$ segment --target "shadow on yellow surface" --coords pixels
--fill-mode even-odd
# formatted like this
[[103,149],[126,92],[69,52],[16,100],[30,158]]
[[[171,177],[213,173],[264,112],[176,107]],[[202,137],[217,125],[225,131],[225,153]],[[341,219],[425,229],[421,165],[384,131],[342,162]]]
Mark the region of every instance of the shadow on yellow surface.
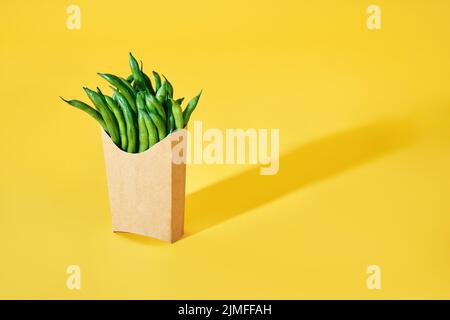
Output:
[[191,235],[223,222],[276,199],[300,188],[308,186],[375,159],[413,142],[416,136],[415,132],[407,121],[380,121],[331,135],[301,146],[280,157],[280,169],[277,175],[269,176],[260,176],[260,168],[256,167],[237,175],[188,195],[186,201],[186,235]]
[[171,244],[167,242],[166,242],[153,238],[137,234],[130,233],[126,232],[119,232],[115,231],[114,234],[118,236],[118,238],[120,238],[133,243],[142,245],[146,246],[150,245],[155,246],[167,246]]

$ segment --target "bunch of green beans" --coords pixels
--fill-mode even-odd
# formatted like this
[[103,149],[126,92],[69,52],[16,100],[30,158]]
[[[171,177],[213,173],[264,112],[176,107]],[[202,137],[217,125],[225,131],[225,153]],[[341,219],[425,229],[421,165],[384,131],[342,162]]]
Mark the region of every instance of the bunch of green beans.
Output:
[[173,85],[163,76],[152,70],[154,87],[151,79],[143,70],[143,63],[139,64],[131,52],[129,58],[131,73],[127,78],[105,73],[97,74],[108,82],[113,92],[110,97],[103,93],[99,88],[95,91],[85,87],[83,88],[94,107],[78,100],[67,100],[61,97],[63,101],[74,107],[84,111],[96,120],[119,148],[127,152],[134,153],[143,152],[175,131],[186,127],[192,113],[196,107],[202,92],[190,100],[183,111],[182,105],[184,98],[174,99]]

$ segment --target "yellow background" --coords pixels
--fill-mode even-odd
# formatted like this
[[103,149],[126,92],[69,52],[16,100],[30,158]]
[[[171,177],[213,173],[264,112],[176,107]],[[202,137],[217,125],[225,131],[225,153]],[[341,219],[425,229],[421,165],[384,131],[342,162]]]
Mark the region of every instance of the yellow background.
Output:
[[[382,9],[382,30],[371,31],[366,28],[366,9],[373,1],[299,1],[295,0],[221,1],[202,0],[180,1],[6,1],[0,4],[1,147],[0,151],[0,298],[147,298],[154,299],[223,298],[359,298],[363,299],[400,298],[450,298],[450,43],[449,1],[375,1]],[[162,71],[174,84],[176,96],[192,96],[202,87],[205,92],[192,119],[202,119],[205,128],[280,128],[281,146],[280,174],[270,177],[258,175],[254,166],[190,165],[187,171],[186,237],[173,245],[138,236],[112,233],[102,147],[99,126],[86,115],[63,104],[58,97],[85,99],[81,85],[107,87],[96,71],[128,75],[127,55],[130,50],[145,63],[144,69]],[[366,289],[366,267],[375,264],[382,268],[382,290]],[[72,264],[81,266],[81,290],[66,289],[66,267]],[[73,3],[81,7],[81,30],[66,29],[66,8]]]

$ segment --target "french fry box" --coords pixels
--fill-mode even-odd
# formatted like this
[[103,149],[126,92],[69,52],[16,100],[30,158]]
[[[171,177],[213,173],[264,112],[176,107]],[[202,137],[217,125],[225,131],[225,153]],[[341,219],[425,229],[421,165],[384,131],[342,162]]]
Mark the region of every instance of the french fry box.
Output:
[[114,232],[126,232],[138,234],[170,242],[174,242],[182,237],[184,228],[185,182],[186,164],[186,151],[187,130],[183,129],[174,132],[147,150],[141,153],[128,153],[121,150],[115,145],[106,133],[102,130],[102,139],[103,143],[111,211],[112,215],[112,227]]

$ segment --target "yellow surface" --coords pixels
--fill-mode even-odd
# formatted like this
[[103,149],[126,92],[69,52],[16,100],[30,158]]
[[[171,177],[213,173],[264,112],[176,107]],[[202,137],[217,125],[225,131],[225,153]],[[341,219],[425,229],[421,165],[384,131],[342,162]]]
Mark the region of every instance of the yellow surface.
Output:
[[[450,58],[449,1],[376,1],[382,11],[382,30],[370,31],[366,27],[368,1],[202,1],[74,1],[81,9],[81,30],[66,29],[68,1],[4,1],[0,5],[1,148],[0,174],[0,298],[319,298],[450,298]],[[112,233],[101,140],[97,123],[61,102],[57,96],[85,99],[81,85],[107,87],[95,72],[127,73],[127,53],[131,50],[150,68],[163,72],[174,83],[176,95],[192,96],[202,87],[205,93],[193,118],[204,120],[204,128],[280,128],[282,157],[278,176],[259,176],[254,166],[190,165],[187,172],[186,237],[172,245],[137,236]],[[373,264],[381,266],[382,290],[367,290],[366,267]],[[66,267],[72,264],[81,266],[81,290],[66,289]]]

